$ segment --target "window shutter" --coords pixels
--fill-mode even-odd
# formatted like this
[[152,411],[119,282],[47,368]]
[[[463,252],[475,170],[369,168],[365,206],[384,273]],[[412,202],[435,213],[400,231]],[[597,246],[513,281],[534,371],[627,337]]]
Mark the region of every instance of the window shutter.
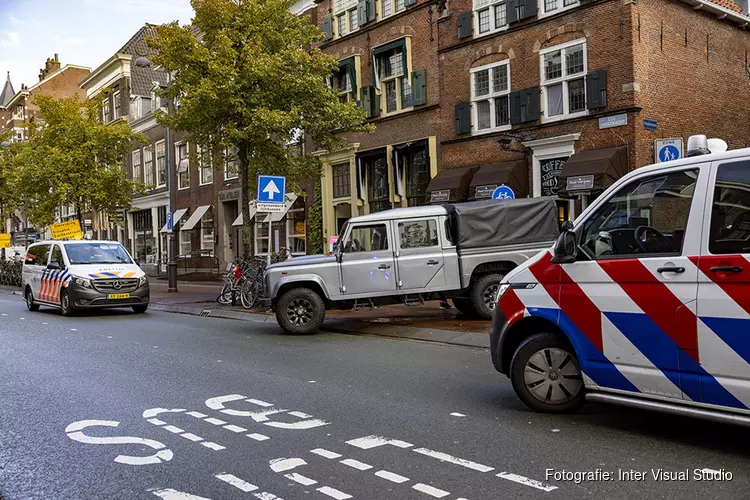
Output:
[[468,134],[471,130],[470,103],[460,103],[455,105],[456,134],[461,134]]
[[510,123],[514,125],[537,120],[540,116],[540,88],[535,88],[525,89],[510,93]]
[[586,76],[586,87],[587,109],[595,109],[607,107],[607,71],[592,72]]
[[471,37],[473,29],[472,22],[472,12],[464,12],[459,15],[458,22],[458,39],[465,39]]
[[376,9],[375,0],[366,0],[366,16],[367,22],[370,22],[376,20]]
[[407,8],[415,4],[416,2],[416,0],[405,0],[405,7],[407,7]]
[[375,87],[371,85],[368,87],[370,92],[371,108],[372,116],[379,116],[381,112],[380,105],[380,98]]
[[332,20],[331,16],[328,16],[323,19],[322,23],[321,28],[324,34],[324,41],[331,40],[333,36],[332,29]]
[[525,19],[537,16],[537,0],[518,0],[520,6],[522,4],[520,19]]
[[367,23],[368,19],[367,18],[367,0],[360,0],[357,5],[357,18],[359,22],[359,25],[363,25]]
[[362,108],[364,109],[368,118],[372,116],[371,109],[370,86],[365,86],[361,88],[360,95],[360,100]]
[[426,69],[420,69],[412,72],[412,101],[413,105],[419,105],[426,104]]
[[514,125],[522,123],[521,116],[521,91],[515,91],[510,93],[510,121],[511,125]]
[[519,0],[508,0],[507,4],[506,13],[506,18],[508,25],[519,21],[517,13],[517,8],[519,4]]

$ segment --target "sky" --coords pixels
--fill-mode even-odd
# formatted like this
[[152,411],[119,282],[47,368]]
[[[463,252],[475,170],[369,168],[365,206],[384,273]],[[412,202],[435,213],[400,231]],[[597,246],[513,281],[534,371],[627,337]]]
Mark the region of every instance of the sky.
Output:
[[20,90],[21,82],[29,86],[38,82],[39,69],[44,67],[45,60],[57,54],[62,65],[70,64],[89,67],[93,70],[113,55],[146,23],[159,24],[177,20],[182,24],[188,24],[193,16],[189,0],[0,0],[0,90],[4,84],[6,72],[10,71],[11,80],[16,91]]

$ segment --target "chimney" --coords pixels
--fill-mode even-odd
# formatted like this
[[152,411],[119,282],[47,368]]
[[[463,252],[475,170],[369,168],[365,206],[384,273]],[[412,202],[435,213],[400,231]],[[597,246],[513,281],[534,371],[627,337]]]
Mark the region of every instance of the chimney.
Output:
[[46,75],[45,76],[45,71],[44,69],[40,69],[39,76],[38,75],[40,83],[42,81],[43,81]]
[[58,54],[54,54],[54,59],[46,59],[44,74],[45,72],[45,77],[50,74],[60,69],[61,65],[58,59]]

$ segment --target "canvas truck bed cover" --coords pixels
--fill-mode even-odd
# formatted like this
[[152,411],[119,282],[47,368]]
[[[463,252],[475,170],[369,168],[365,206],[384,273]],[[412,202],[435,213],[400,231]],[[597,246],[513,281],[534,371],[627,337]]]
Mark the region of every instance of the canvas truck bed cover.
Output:
[[538,197],[509,200],[486,200],[445,206],[452,215],[457,247],[466,249],[484,247],[549,242],[556,239],[559,233],[558,212],[554,197]]

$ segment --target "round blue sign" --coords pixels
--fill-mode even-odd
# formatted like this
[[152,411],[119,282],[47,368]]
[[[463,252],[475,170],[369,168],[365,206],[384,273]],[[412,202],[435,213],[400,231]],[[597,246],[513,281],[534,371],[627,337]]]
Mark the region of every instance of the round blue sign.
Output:
[[681,155],[679,149],[673,145],[669,144],[662,147],[659,152],[659,157],[662,162],[665,162],[679,159]]
[[515,199],[515,195],[513,191],[510,187],[503,185],[496,187],[492,195],[492,199]]

